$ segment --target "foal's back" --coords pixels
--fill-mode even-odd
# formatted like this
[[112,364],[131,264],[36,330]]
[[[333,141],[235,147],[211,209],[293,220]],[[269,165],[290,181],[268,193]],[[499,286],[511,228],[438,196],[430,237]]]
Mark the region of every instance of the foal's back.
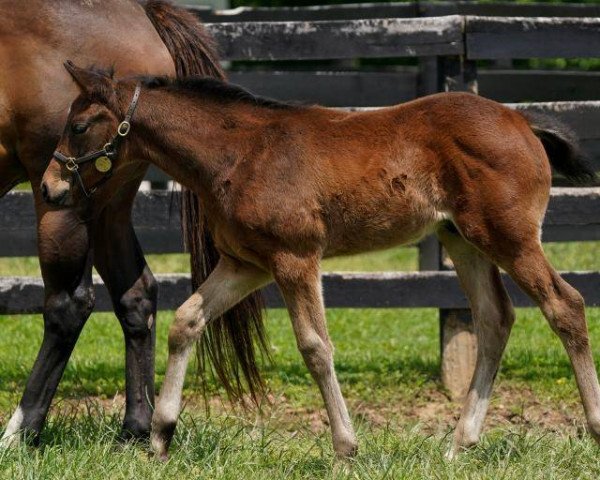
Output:
[[[532,221],[537,222],[545,209],[550,186],[550,169],[543,147],[521,115],[497,103],[471,94],[447,93],[434,95],[393,107],[364,112],[348,112],[318,107],[272,115],[282,134],[279,142],[273,142],[272,157],[259,160],[278,166],[263,171],[274,177],[269,181],[260,180],[261,189],[247,186],[258,206],[262,202],[265,218],[278,235],[288,235],[291,243],[302,225],[307,238],[322,244],[326,256],[376,249],[415,241],[434,229],[439,222],[475,214],[493,217],[498,209],[510,213],[512,200],[516,194],[529,201]],[[293,219],[293,228],[285,228],[289,219]],[[279,207],[275,213],[270,206],[275,202]]]

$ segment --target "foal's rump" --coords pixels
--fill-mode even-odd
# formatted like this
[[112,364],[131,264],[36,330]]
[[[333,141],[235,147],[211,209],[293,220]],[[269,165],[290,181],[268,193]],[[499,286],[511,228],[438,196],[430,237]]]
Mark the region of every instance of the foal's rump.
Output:
[[470,94],[442,94],[423,99],[430,112],[422,116],[428,123],[430,138],[420,137],[425,149],[436,154],[429,157],[428,167],[438,175],[437,191],[440,195],[437,209],[447,214],[465,238],[484,251],[498,253],[501,246],[509,256],[515,254],[526,239],[539,241],[541,226],[549,199],[552,175],[551,166],[571,180],[586,181],[594,178],[594,174],[582,160],[576,140],[566,127],[552,117],[541,115],[525,115],[495,102]]
[[[443,93],[422,98],[399,106],[361,114],[336,123],[336,129],[346,129],[347,144],[356,145],[351,149],[333,145],[332,154],[336,156],[334,175],[324,167],[323,176],[336,179],[328,184],[331,188],[326,209],[330,236],[329,254],[344,253],[413,242],[434,229],[440,222],[452,220],[466,237],[478,236],[478,242],[490,242],[487,225],[502,230],[507,235],[519,224],[537,238],[549,197],[551,182],[551,165],[571,178],[586,179],[593,175],[580,160],[575,140],[562,125],[545,117],[527,117],[498,103],[475,95],[462,93]],[[339,151],[347,153],[340,158]]]

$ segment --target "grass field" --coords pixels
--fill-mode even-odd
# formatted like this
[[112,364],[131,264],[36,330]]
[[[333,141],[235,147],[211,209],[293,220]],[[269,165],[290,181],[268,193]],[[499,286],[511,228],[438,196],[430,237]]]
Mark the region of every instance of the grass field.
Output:
[[[460,407],[449,401],[438,378],[438,318],[435,310],[338,310],[328,311],[331,334],[336,347],[336,368],[358,432],[361,452],[351,464],[335,464],[320,396],[297,352],[286,312],[272,309],[267,317],[275,364],[264,369],[273,398],[260,415],[229,407],[214,384],[208,416],[191,368],[185,392],[186,404],[169,462],[161,465],[148,457],[146,445],[122,445],[115,440],[123,410],[124,368],[123,340],[116,322],[110,314],[94,314],[84,331],[61,384],[39,448],[27,447],[0,452],[0,478],[24,479],[66,478],[115,479],[221,478],[225,479],[338,478],[446,478],[473,479],[599,478],[600,474],[599,450],[586,434],[573,376],[562,348],[537,310],[521,308],[496,386],[482,444],[453,462],[443,460]],[[17,403],[41,340],[42,330],[40,316],[0,317],[0,422],[4,425]],[[391,251],[326,262],[327,270],[405,270],[416,268],[415,249],[396,249]],[[561,269],[599,269],[600,243],[564,244],[546,248],[554,264]],[[166,336],[172,312],[161,312],[158,323],[157,358],[158,386],[162,382],[166,358]],[[37,274],[35,259],[0,259],[0,274]],[[153,256],[150,260],[154,272],[186,270],[183,256]],[[588,315],[593,346],[600,345],[600,309],[589,309]]]

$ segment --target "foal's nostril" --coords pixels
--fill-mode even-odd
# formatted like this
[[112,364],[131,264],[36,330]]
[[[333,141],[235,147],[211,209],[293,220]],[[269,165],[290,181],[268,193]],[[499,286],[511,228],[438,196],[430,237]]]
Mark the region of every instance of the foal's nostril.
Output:
[[41,193],[42,197],[45,202],[49,202],[49,197],[48,188],[45,182],[42,182],[41,187]]
[[59,206],[64,204],[69,190],[65,190],[53,196],[52,197],[50,191],[45,181],[41,185],[41,195],[43,200],[47,203],[51,205]]

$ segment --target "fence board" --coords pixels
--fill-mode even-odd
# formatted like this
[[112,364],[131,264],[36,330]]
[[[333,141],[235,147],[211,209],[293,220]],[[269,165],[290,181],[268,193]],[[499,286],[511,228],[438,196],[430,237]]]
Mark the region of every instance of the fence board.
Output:
[[[544,240],[551,241],[570,239],[577,240],[587,240],[600,239],[600,186],[590,188],[553,188],[550,202],[544,225],[545,231]],[[182,251],[182,240],[179,219],[179,192],[153,191],[138,193],[133,210],[133,219],[137,234],[146,253],[177,253]],[[3,226],[0,236],[0,256],[19,256],[36,255],[36,236],[33,198],[30,192],[11,192],[0,200],[0,222]]]
[[249,71],[229,72],[228,76],[230,81],[245,87],[256,94],[282,100],[292,100],[318,104],[334,107],[345,107],[350,103],[354,106],[380,106],[397,104],[414,99],[417,95],[417,73],[416,69],[397,72],[381,72],[289,71]]
[[503,18],[467,16],[466,21],[466,51],[469,59],[529,58],[538,57],[597,57],[600,50],[600,18],[543,18],[507,17]]
[[345,20],[383,18],[410,18],[419,16],[417,4],[413,2],[402,2],[404,3],[356,4],[324,5],[293,7],[279,7],[275,8],[265,7],[242,7],[224,10],[213,10],[208,7],[198,6],[189,6],[188,8],[204,21],[217,23],[221,22],[292,21],[308,21]]
[[600,101],[573,102],[567,101],[565,102],[522,103],[510,103],[505,105],[519,110],[537,112],[548,114],[557,118],[571,127],[580,140],[587,140],[600,139],[600,128],[598,128],[600,117]]
[[540,102],[600,100],[600,72],[523,70],[485,70],[479,69],[478,76],[479,94],[486,97],[502,102]]
[[[255,94],[282,100],[293,100],[335,107],[354,106],[386,106],[411,100],[417,97],[417,87],[418,75],[416,68],[406,68],[399,71],[386,72],[338,71],[233,71],[228,73],[229,80],[246,88]],[[542,102],[600,100],[600,72],[556,71],[480,70],[477,74],[480,95],[502,102]]]
[[369,58],[459,54],[463,52],[462,33],[463,18],[459,16],[406,19],[376,19],[341,21],[301,22],[251,22],[206,24],[207,28],[215,38],[224,60],[296,60],[339,59],[363,57]]
[[600,16],[600,5],[584,4],[559,4],[537,3],[520,4],[512,2],[476,3],[469,1],[446,2],[406,2],[346,4],[287,7],[242,7],[224,10],[214,10],[205,6],[189,6],[188,8],[205,22],[278,21],[301,21],[344,20],[375,18],[407,18],[423,16],[466,15],[497,16],[520,16],[537,17],[541,16],[562,17],[591,17]]
[[[325,303],[329,308],[434,308],[455,309],[468,307],[467,301],[460,287],[455,272],[449,271],[427,272],[342,273],[328,273],[323,276]],[[43,284],[41,279],[36,277],[0,277],[0,314],[41,313],[43,305]],[[188,275],[157,275],[159,286],[159,309],[164,310],[174,310],[191,294],[190,280]],[[562,274],[564,278],[582,293],[588,306],[600,306],[600,272],[569,272]],[[112,306],[107,291],[99,278],[95,278],[96,290],[96,311],[112,311]],[[504,279],[510,295],[517,307],[532,306],[531,302],[505,274]],[[274,285],[270,285],[263,291],[267,307],[283,307],[283,301]]]
[[522,3],[508,2],[478,3],[470,1],[458,1],[456,2],[427,2],[419,3],[421,12],[421,15],[434,16],[458,14],[465,15],[490,16],[497,17],[515,16],[534,17],[591,17],[600,16],[600,6],[589,4],[574,4]]

